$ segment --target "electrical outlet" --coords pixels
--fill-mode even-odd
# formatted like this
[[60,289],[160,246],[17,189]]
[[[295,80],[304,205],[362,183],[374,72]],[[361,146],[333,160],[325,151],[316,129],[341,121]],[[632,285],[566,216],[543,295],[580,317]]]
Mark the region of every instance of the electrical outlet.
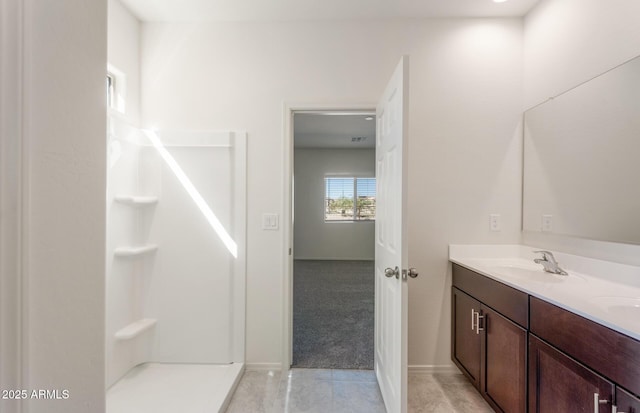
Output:
[[501,223],[500,214],[490,214],[490,230],[496,232],[501,230]]
[[542,215],[542,228],[541,228],[543,232],[551,232],[552,230],[552,215],[548,215],[544,214],[546,215]]

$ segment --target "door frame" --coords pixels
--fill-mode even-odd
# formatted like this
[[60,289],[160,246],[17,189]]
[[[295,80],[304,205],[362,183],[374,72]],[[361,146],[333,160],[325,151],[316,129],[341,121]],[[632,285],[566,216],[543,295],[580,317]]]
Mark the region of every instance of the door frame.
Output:
[[284,132],[283,147],[283,185],[282,189],[283,195],[282,244],[283,258],[282,262],[283,272],[283,303],[282,312],[283,316],[282,359],[282,371],[288,371],[292,363],[293,349],[293,231],[293,177],[294,143],[293,129],[294,113],[322,113],[326,114],[333,113],[375,114],[377,103],[331,104],[307,103],[289,103],[285,102],[283,110],[283,128]]

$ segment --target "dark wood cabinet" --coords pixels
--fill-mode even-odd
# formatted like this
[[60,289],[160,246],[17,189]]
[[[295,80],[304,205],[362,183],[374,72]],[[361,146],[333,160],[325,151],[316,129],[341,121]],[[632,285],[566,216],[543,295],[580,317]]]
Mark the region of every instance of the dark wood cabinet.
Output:
[[527,331],[486,306],[482,306],[482,313],[484,317],[484,337],[482,341],[482,353],[484,360],[482,364],[483,370],[481,374],[481,390],[484,397],[494,408],[506,413],[511,412],[526,412],[526,364],[527,342]]
[[454,339],[452,342],[452,357],[454,362],[471,381],[476,388],[480,388],[481,347],[480,336],[475,328],[475,311],[480,312],[480,303],[463,292],[453,287],[452,302],[452,328]]
[[602,325],[535,297],[531,297],[530,306],[531,316],[530,331],[534,334],[565,353],[635,394],[640,394],[640,341],[608,328]]
[[[576,412],[593,412],[608,413],[612,411],[614,384],[610,382],[553,347],[545,343],[533,335],[529,336],[529,413]],[[597,402],[598,409],[594,410]]]
[[471,381],[497,413],[553,413],[557,412],[640,413],[640,341],[543,300],[532,296],[454,263],[452,297],[452,360]]
[[622,389],[619,386],[616,390],[616,404],[618,413],[640,413],[640,398],[634,396]]
[[[491,406],[498,412],[511,413],[526,413],[526,372],[527,330],[497,311],[491,304],[502,308],[513,317],[526,323],[528,303],[527,296],[523,293],[465,269],[454,267],[454,288],[452,288],[452,360],[471,381]],[[486,301],[482,302],[466,293],[477,294]],[[498,293],[499,298],[494,301],[491,296]]]
[[[540,299],[531,296],[530,303],[529,386],[529,404],[531,413],[544,412],[552,406],[569,406],[573,408],[590,406],[590,411],[594,411],[594,394],[598,393],[603,403],[599,405],[599,411],[609,413],[634,411],[639,413],[638,400],[632,393],[625,391],[623,387],[640,394],[640,342],[632,338]],[[560,389],[555,394],[549,388]]]

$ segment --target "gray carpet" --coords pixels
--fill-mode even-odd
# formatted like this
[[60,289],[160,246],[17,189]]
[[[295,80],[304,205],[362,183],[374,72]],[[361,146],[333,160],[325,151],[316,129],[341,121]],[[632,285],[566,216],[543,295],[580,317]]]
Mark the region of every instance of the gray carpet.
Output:
[[293,367],[339,369],[373,369],[374,355],[374,261],[331,261],[295,260],[294,266]]

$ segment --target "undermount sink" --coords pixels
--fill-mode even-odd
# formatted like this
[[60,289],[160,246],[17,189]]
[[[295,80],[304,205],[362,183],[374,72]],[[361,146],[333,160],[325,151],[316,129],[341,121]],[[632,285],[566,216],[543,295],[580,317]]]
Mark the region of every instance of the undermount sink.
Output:
[[635,297],[617,296],[599,296],[589,299],[591,301],[603,310],[608,312],[613,315],[621,317],[630,320],[640,320],[640,298]]
[[567,276],[549,273],[544,271],[542,267],[526,260],[516,259],[489,259],[487,260],[478,260],[477,263],[478,268],[483,268],[486,272],[508,278],[539,283],[547,283],[545,284],[581,281],[585,281],[585,279],[577,275],[572,273]]
[[570,276],[559,275],[546,272],[541,268],[530,266],[525,266],[508,264],[506,265],[499,265],[491,267],[494,272],[502,276],[537,282],[550,283],[561,283],[566,281]]

